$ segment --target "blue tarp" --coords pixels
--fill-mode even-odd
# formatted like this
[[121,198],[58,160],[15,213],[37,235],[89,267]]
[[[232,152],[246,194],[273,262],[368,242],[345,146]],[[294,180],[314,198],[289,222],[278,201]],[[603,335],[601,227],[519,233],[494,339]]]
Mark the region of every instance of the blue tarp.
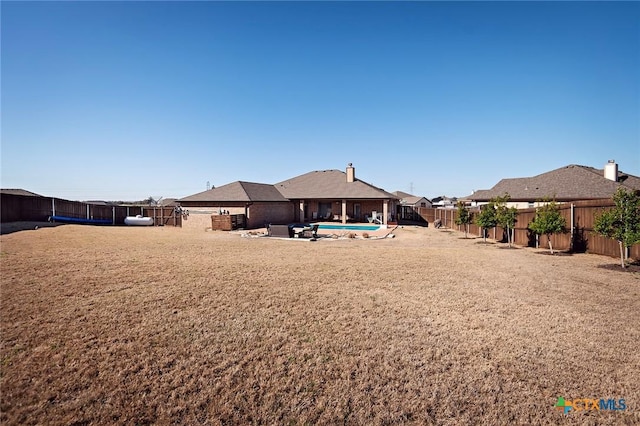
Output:
[[111,225],[113,220],[107,219],[93,219],[79,218],[60,216],[50,216],[49,219],[50,222],[58,222],[71,223],[82,224],[105,225]]

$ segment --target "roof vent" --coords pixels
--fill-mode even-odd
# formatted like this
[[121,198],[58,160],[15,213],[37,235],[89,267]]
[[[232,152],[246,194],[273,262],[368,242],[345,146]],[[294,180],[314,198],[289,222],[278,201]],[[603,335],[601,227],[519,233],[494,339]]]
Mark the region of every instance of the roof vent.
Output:
[[604,177],[609,180],[616,182],[617,182],[618,178],[618,166],[615,161],[616,160],[609,160],[607,164],[605,165],[604,170]]

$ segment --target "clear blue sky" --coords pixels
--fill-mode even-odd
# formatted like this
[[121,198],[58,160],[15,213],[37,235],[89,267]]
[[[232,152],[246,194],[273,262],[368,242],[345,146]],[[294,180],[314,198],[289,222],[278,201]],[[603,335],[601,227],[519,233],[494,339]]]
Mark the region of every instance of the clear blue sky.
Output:
[[531,176],[573,163],[601,168],[610,159],[615,159],[622,170],[640,176],[640,3],[634,2],[179,2],[1,2],[2,118],[1,185],[69,199],[135,200],[151,196],[182,197],[206,190],[207,181],[216,187],[239,180],[272,184],[313,170],[340,169],[353,162],[357,177],[389,191],[401,190],[428,197],[469,195],[472,190],[489,188],[502,178]]

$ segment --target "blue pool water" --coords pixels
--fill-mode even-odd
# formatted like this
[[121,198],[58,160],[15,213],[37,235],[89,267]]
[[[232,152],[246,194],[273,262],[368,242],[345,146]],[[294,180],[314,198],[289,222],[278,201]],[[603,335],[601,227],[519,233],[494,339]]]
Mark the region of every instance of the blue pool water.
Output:
[[372,231],[379,230],[381,226],[375,225],[345,225],[339,224],[341,225],[335,224],[337,225],[329,224],[320,224],[318,230],[353,230],[368,231]]

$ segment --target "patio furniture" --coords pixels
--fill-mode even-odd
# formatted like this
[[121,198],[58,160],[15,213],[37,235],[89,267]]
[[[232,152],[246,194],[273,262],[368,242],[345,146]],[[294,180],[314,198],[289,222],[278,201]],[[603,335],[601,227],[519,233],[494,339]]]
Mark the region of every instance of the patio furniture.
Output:
[[303,231],[303,236],[306,238],[313,238],[313,239],[317,238],[317,233],[319,226],[319,224],[314,224],[309,227],[310,228],[305,228]]
[[294,236],[293,232],[293,228],[288,225],[278,225],[270,224],[268,227],[268,235],[272,237],[288,238],[292,238]]
[[374,223],[381,224],[383,223],[382,218],[382,214],[375,211],[372,211],[372,215],[370,216],[366,216],[367,219],[369,223]]

